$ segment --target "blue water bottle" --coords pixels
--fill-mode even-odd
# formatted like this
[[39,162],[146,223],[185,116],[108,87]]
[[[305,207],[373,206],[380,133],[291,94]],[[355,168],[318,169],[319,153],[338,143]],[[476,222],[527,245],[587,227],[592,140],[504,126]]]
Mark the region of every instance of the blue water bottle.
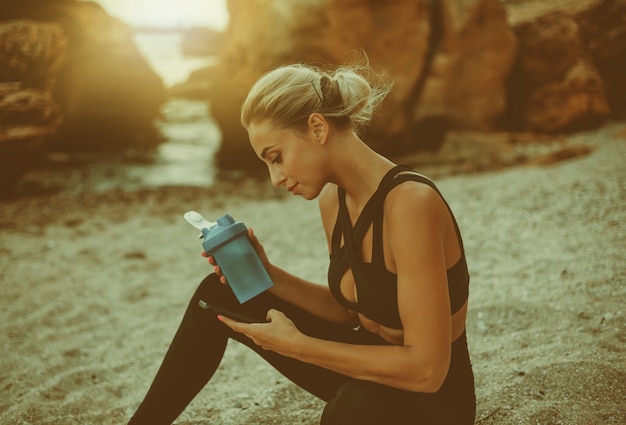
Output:
[[241,304],[258,295],[273,286],[271,279],[247,236],[247,228],[244,223],[235,221],[228,213],[218,218],[217,222],[210,222],[204,219],[201,215],[194,211],[189,211],[183,216],[187,221],[202,232],[199,238],[205,239],[202,244],[204,251],[214,257],[233,292]]

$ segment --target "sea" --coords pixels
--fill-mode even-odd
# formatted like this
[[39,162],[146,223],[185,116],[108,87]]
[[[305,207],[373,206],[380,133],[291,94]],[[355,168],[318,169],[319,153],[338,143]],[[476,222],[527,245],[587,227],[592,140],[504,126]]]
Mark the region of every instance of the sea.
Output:
[[[163,104],[159,116],[154,123],[164,141],[150,155],[129,152],[120,154],[101,153],[68,155],[63,153],[51,153],[46,166],[29,171],[23,178],[17,193],[62,192],[70,193],[91,192],[104,192],[112,189],[133,190],[166,186],[194,186],[207,187],[214,184],[217,172],[214,162],[215,155],[221,141],[221,132],[216,122],[211,118],[209,104],[205,101],[171,98]],[[182,32],[134,32],[134,43],[168,88],[185,81],[193,71],[215,63],[216,57],[190,57],[182,54],[181,47],[183,36]]]
[[[220,129],[210,115],[208,102],[198,100],[178,99],[171,99],[162,106],[160,118],[154,123],[166,140],[157,149],[154,163],[144,167],[140,177],[144,185],[197,185],[201,186],[213,184],[216,172],[213,159],[221,141]],[[182,54],[181,45],[183,36],[181,32],[136,32],[134,36],[135,44],[156,73],[160,76],[167,88],[186,81],[191,72],[215,63],[216,57],[190,57]]]

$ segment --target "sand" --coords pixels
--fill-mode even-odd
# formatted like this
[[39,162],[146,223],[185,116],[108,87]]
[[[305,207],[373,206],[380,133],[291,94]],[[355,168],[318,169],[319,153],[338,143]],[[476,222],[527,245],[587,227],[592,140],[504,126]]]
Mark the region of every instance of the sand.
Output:
[[[95,193],[59,193],[0,201],[0,343],[0,424],[124,424],[144,396],[194,289],[209,270],[194,231],[181,217],[190,208],[214,217],[227,211],[256,230],[273,261],[290,271],[321,283],[325,282],[327,255],[316,204],[279,194],[267,182],[224,185],[219,189],[173,188]],[[436,181],[456,213],[465,241],[471,277],[468,337],[476,379],[479,424],[626,424],[626,206],[626,125],[615,123],[593,132],[570,136],[568,143],[593,147],[590,154],[550,165],[526,165],[495,171],[441,177]],[[177,424],[318,424],[323,403],[291,384],[243,346],[231,342],[218,373],[178,419]]]

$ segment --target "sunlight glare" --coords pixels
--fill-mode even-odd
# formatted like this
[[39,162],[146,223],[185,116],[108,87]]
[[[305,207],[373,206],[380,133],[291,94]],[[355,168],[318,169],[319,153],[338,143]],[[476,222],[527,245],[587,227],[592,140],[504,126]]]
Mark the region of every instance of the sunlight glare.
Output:
[[209,27],[218,30],[222,30],[227,26],[228,14],[226,0],[104,0],[96,0],[109,14],[118,18],[132,26],[142,26],[172,28],[187,28],[195,26]]

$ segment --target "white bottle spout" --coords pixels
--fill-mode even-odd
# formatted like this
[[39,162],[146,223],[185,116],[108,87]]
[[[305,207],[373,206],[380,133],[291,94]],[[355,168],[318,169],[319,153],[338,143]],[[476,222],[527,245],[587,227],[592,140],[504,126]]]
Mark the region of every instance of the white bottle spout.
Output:
[[[217,222],[212,222],[207,220],[200,214],[194,211],[189,211],[184,214],[185,220],[194,227],[202,232],[203,228],[208,230],[217,225]],[[203,239],[203,235],[201,232],[198,236],[199,239]]]

